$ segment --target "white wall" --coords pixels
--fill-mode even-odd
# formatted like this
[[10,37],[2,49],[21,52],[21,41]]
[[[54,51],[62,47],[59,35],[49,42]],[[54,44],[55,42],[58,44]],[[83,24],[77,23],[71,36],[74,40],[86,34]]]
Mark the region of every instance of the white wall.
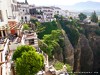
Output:
[[7,20],[8,21],[6,12],[7,8],[6,1],[8,0],[0,0],[0,8],[2,15],[3,20],[4,21],[0,22],[0,26],[7,24]]
[[[5,55],[8,49],[9,38],[6,43],[3,51],[2,52],[2,62],[4,62],[6,62]],[[4,63],[2,66],[2,75],[6,75],[7,71],[7,68],[5,67],[7,67],[6,64],[7,63]]]
[[[28,21],[26,22],[30,21],[30,15],[22,15],[20,18],[24,17],[23,18],[23,22],[25,22]],[[27,19],[24,18],[27,17]]]
[[11,6],[11,0],[7,0],[6,2],[7,6],[7,10],[8,18],[10,18],[14,15],[13,14]]
[[[39,12],[42,11],[43,12],[43,16],[42,20],[44,20],[44,22],[48,22],[53,20],[54,16],[54,12],[52,8],[50,7],[38,7],[35,9]],[[40,20],[40,19],[39,18],[39,20]]]
[[[26,22],[30,21],[30,17],[29,10],[29,5],[25,4],[17,4],[21,6],[18,8],[20,15],[19,13],[20,17],[21,22],[22,20],[22,16],[23,18],[23,22],[24,22],[28,21]],[[26,16],[27,20],[25,18]]]

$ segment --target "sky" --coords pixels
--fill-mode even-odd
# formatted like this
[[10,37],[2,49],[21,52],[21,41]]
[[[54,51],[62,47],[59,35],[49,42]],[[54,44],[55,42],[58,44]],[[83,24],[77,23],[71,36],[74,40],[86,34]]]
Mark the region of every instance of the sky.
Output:
[[[100,2],[100,0],[27,0],[29,4],[35,4],[37,6],[48,6],[49,4],[49,6],[62,5],[73,5],[79,2],[83,2],[90,1]],[[22,2],[26,1],[24,0],[18,0],[16,1]]]

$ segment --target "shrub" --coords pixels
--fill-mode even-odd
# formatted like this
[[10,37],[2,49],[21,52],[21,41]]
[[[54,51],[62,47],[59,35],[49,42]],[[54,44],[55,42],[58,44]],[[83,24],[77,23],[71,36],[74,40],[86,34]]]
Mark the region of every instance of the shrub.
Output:
[[28,24],[23,24],[23,30],[29,30],[29,28]]
[[73,68],[68,64],[66,64],[68,74],[71,75],[75,75],[73,72]]
[[57,70],[61,70],[63,67],[64,63],[57,61],[54,63],[54,68]]
[[57,30],[58,29],[57,25],[55,21],[51,21],[53,22],[45,22],[40,25],[44,25],[42,26],[45,27],[44,31],[38,34],[38,36],[41,40],[42,39],[44,35],[49,34],[50,34],[52,30]]

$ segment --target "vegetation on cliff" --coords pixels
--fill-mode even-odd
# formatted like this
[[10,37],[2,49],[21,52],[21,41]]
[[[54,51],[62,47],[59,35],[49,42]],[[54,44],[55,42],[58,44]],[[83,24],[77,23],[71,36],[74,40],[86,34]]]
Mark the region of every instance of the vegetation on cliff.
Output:
[[[96,53],[94,53],[94,49],[98,50],[98,45],[95,47],[94,47],[96,39],[100,38],[96,36],[99,35],[100,35],[98,26],[94,26],[82,25],[79,23],[79,20],[71,18],[67,19],[62,16],[56,15],[55,14],[56,21],[49,22],[43,23],[41,23],[45,28],[42,33],[41,31],[38,35],[40,39],[39,42],[39,46],[41,50],[42,50],[49,55],[49,58],[56,59],[59,61],[60,61],[65,64],[66,64],[66,63],[71,65],[72,68],[74,64],[76,66],[73,68],[78,70],[74,70],[79,72],[82,71],[92,71],[93,63],[94,59],[93,61],[94,57],[95,59],[94,55],[95,55],[97,59],[98,58]],[[56,67],[59,67],[59,64],[56,64]],[[95,36],[97,37],[95,40]],[[61,63],[60,67],[61,69],[61,65],[62,65]],[[91,43],[94,42],[94,44]],[[84,36],[79,36],[82,35]],[[85,61],[82,60],[84,59]],[[96,43],[98,43],[97,41]],[[97,50],[96,52],[98,52]],[[94,35],[91,35],[92,34]],[[96,65],[95,63],[97,62],[94,63]],[[87,67],[89,68],[86,68]]]
[[91,15],[91,21],[97,23],[98,21],[98,15],[97,17],[95,10]]

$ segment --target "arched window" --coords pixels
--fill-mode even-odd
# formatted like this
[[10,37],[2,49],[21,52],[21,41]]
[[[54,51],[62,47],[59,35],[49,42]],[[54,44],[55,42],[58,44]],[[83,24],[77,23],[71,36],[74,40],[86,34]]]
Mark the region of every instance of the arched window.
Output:
[[27,19],[27,17],[25,15],[25,19]]

